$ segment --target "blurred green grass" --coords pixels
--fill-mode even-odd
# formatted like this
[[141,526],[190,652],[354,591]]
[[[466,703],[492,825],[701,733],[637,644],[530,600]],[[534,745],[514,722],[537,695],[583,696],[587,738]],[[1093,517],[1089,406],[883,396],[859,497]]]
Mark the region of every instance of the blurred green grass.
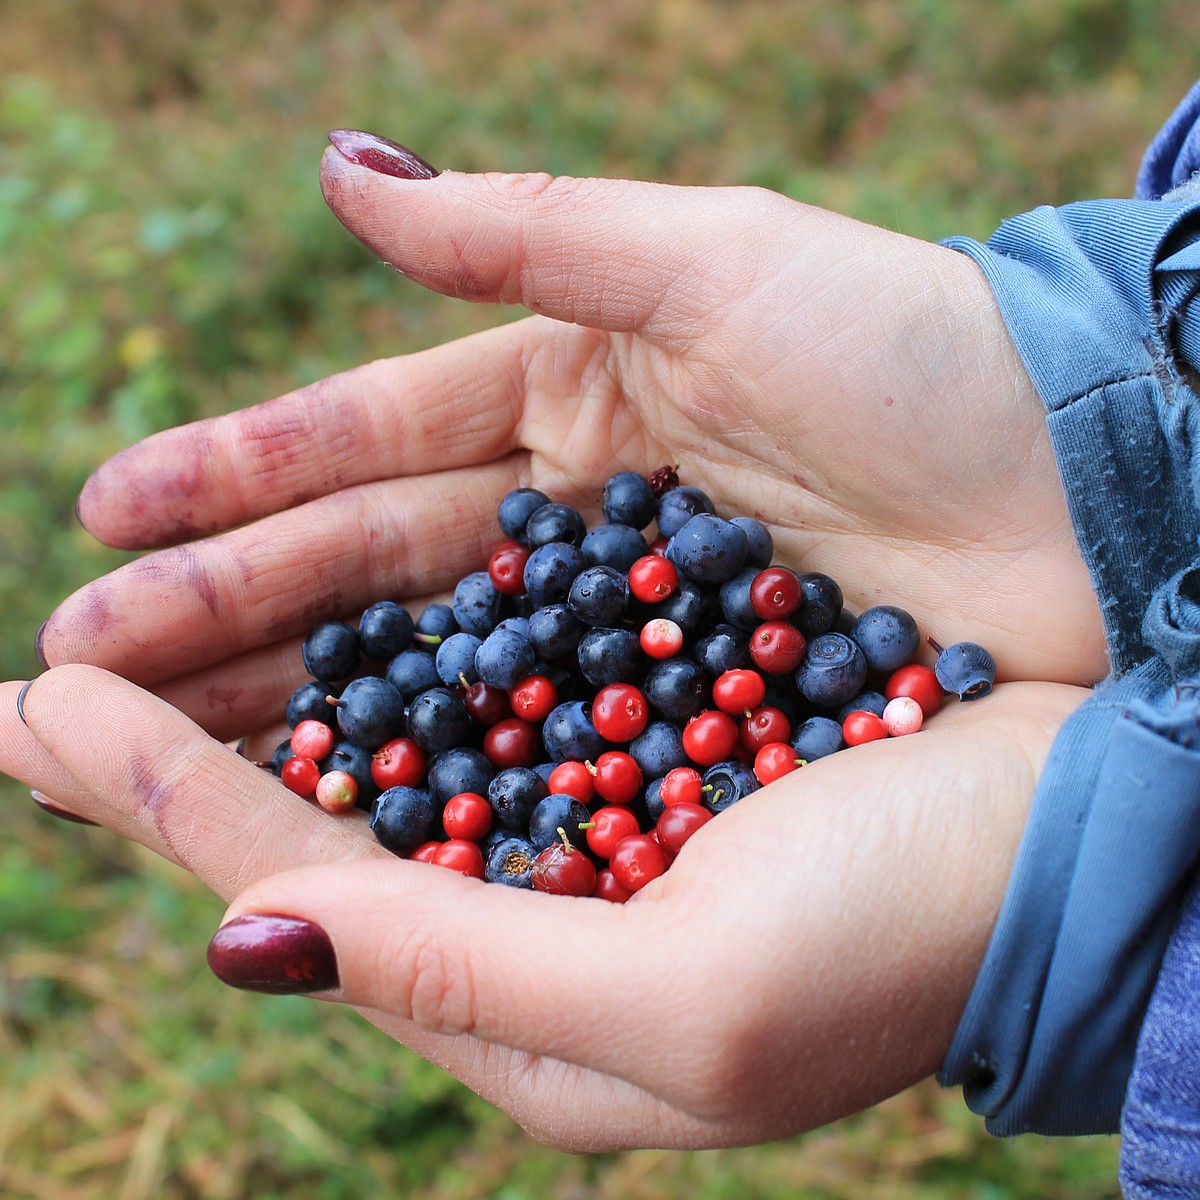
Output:
[[[0,562],[0,677],[28,677],[36,628],[61,596],[122,557],[97,547],[73,521],[74,497],[92,467],[130,441],[182,421],[254,402],[372,357],[414,349],[482,328],[512,314],[433,298],[378,265],[325,211],[314,178],[327,127],[360,126],[398,137],[441,166],[645,177],[692,184],[755,183],[919,237],[986,236],[1005,216],[1037,204],[1128,193],[1143,145],[1192,81],[1186,49],[1200,44],[1200,6],[1181,0],[1010,0],[1006,3],[872,0],[844,5],[697,0],[485,3],[162,0],[150,16],[137,0],[0,0]],[[1116,1196],[1111,1139],[990,1141],[956,1096],[925,1085],[853,1120],[766,1148],[567,1157],[531,1143],[506,1118],[348,1014],[301,1000],[256,998],[226,991],[203,968],[203,947],[222,909],[194,880],[100,831],[50,827],[19,787],[0,783],[9,832],[0,847],[0,1194],[69,1200],[210,1197],[632,1198],[1088,1197]]]

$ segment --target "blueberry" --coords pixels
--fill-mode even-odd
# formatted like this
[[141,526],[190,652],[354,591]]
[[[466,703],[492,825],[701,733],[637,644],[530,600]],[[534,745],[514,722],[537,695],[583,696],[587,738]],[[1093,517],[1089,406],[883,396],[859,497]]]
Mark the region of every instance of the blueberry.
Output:
[[887,701],[883,695],[875,691],[863,691],[844,704],[837,714],[837,720],[842,723],[851,712],[867,712],[881,717]]
[[802,595],[801,607],[792,618],[793,622],[809,640],[834,629],[843,608],[843,594],[839,585],[827,575],[817,572],[810,572],[799,575]]
[[672,536],[667,549],[667,556],[684,576],[705,584],[720,584],[732,579],[745,567],[749,545],[746,533],[731,522],[709,513],[700,513],[688,520],[686,524]]
[[328,756],[318,764],[322,774],[337,770],[343,771],[354,779],[358,789],[357,806],[365,809],[380,792],[372,776],[372,752],[368,749],[347,741],[342,741],[336,744]]
[[711,812],[720,813],[747,795],[759,789],[761,785],[751,768],[746,764],[731,760],[711,766],[703,774],[703,803]]
[[418,646],[426,646],[432,649],[443,640],[458,630],[452,608],[447,604],[437,603],[426,607],[416,621],[414,629],[415,640]]
[[463,743],[469,737],[471,722],[465,704],[461,696],[444,688],[430,688],[420,693],[411,701],[408,711],[409,736],[428,754],[436,754]]
[[460,631],[451,635],[437,647],[434,659],[438,680],[449,687],[468,686],[480,679],[476,667],[476,655],[484,640],[472,634]]
[[805,656],[795,674],[796,683],[802,695],[810,702],[821,707],[836,709],[861,692],[867,673],[866,660],[856,643],[844,634],[832,632],[816,637],[808,643]]
[[373,804],[370,817],[370,827],[379,842],[391,852],[402,855],[410,853],[429,838],[434,826],[434,803],[430,792],[421,788],[398,786],[384,791]]
[[748,550],[746,565],[761,569],[771,565],[774,554],[774,548],[772,535],[764,524],[755,518],[739,516],[731,519],[731,523],[742,529],[747,536]]
[[563,659],[574,656],[580,639],[587,628],[566,604],[556,603],[539,608],[529,617],[529,637],[536,651],[541,657],[552,660]]
[[504,631],[515,632],[528,639],[529,635],[529,628],[528,615],[514,615],[505,618],[497,624],[494,631]]
[[357,631],[344,622],[326,622],[317,626],[303,642],[302,657],[305,668],[314,678],[326,682],[342,680],[352,676],[359,667],[361,660]]
[[548,784],[535,769],[523,767],[511,767],[498,772],[489,783],[486,794],[498,824],[513,830],[526,830],[532,815],[539,802],[549,794]]
[[638,530],[644,529],[655,519],[658,509],[658,500],[649,482],[645,477],[634,471],[622,471],[611,476],[604,486],[602,506],[606,521],[632,527]]
[[579,548],[586,533],[586,525],[580,513],[569,505],[550,501],[536,510],[530,516],[526,525],[526,540],[530,546],[536,548],[555,542],[567,543]]
[[551,793],[539,801],[529,819],[529,838],[538,851],[560,841],[559,829],[570,843],[580,850],[586,847],[586,829],[581,827],[589,824],[590,816],[587,807],[574,797],[566,794]]
[[479,646],[474,658],[474,669],[485,683],[507,690],[512,688],[523,678],[532,672],[537,657],[535,649],[529,638],[512,629],[495,629]]
[[991,654],[982,646],[969,642],[961,642],[940,650],[934,668],[937,681],[945,691],[956,694],[964,701],[977,699],[990,693],[995,680],[996,664]]
[[628,607],[629,593],[626,576],[612,567],[600,565],[586,568],[577,575],[572,583],[568,596],[568,606],[580,620],[591,626],[613,626],[622,620]]
[[353,680],[346,686],[337,702],[337,723],[346,740],[370,750],[376,750],[386,742],[402,734],[404,726],[404,699],[400,692],[385,679],[377,676],[364,676]]
[[656,517],[659,534],[668,539],[685,525],[690,518],[700,513],[715,513],[715,508],[710,498],[700,489],[689,486],[678,486],[666,492],[659,498]]
[[808,762],[821,758],[845,748],[840,721],[824,716],[812,716],[803,721],[795,730],[790,742],[798,757]]
[[522,542],[526,542],[526,527],[529,517],[538,509],[550,503],[550,498],[540,491],[532,488],[520,488],[509,492],[500,502],[497,512],[498,521],[502,530],[508,538]]
[[279,777],[283,767],[291,758],[295,757],[295,752],[292,748],[290,737],[279,743],[274,750],[270,764],[272,772]]
[[582,762],[593,761],[609,747],[591,722],[589,706],[580,701],[568,701],[558,705],[549,713],[543,724],[542,735],[548,758],[556,764],[573,759]]
[[629,525],[619,524],[603,524],[594,527],[587,532],[580,547],[588,566],[608,566],[624,573],[640,558],[648,554],[649,550],[646,540],[638,530]]
[[363,654],[376,660],[387,661],[409,647],[414,629],[414,622],[411,615],[405,607],[393,601],[382,601],[368,607],[361,616],[358,629],[358,638]]
[[889,674],[912,660],[920,644],[920,634],[915,619],[904,609],[888,605],[880,605],[865,610],[858,616],[849,632],[849,636],[858,644],[864,655],[869,671]]
[[582,551],[577,547],[564,542],[553,542],[536,548],[526,562],[523,575],[525,588],[533,603],[539,607],[566,601],[574,577],[587,566]]
[[401,693],[407,703],[421,692],[439,685],[442,681],[438,673],[434,656],[422,650],[409,649],[394,658],[388,665],[385,678]]
[[688,757],[684,751],[679,727],[671,721],[651,721],[641,734],[628,744],[627,751],[641,769],[644,778],[661,777],[674,768],[690,765]]
[[755,567],[746,567],[731,579],[722,584],[719,592],[721,609],[724,621],[748,632],[753,631],[763,620],[752,609],[750,598],[751,584],[760,571]]
[[664,618],[673,621],[679,625],[686,638],[694,636],[703,628],[711,624],[718,610],[717,600],[710,591],[687,579],[681,579],[676,591],[656,605],[639,606],[638,614],[644,621],[654,618]]
[[580,673],[589,683],[598,688],[617,682],[634,682],[641,676],[645,659],[638,635],[629,630],[603,627],[589,629],[580,640],[577,650]]
[[338,696],[339,690],[330,684],[318,682],[308,682],[297,688],[288,701],[285,711],[286,723],[293,729],[303,720],[317,720],[332,726],[336,726],[336,707],[328,702],[327,696]]
[[650,822],[656,823],[666,807],[661,798],[661,789],[663,782],[663,777],[652,779],[646,786],[644,793],[644,803]]
[[723,623],[716,626],[711,632],[697,641],[692,655],[699,664],[714,680],[727,670],[742,669],[752,669],[754,664],[749,651],[749,632],[730,624]]
[[681,727],[710,705],[712,679],[700,666],[686,659],[675,658],[655,663],[647,670],[643,683],[642,690],[648,701],[663,717]]
[[502,597],[495,587],[486,571],[476,571],[462,578],[456,586],[454,596],[453,614],[459,628],[480,637],[486,636],[500,620]]
[[494,843],[485,860],[485,880],[490,883],[497,883],[512,887],[532,889],[532,867],[538,851],[526,837],[508,836]]
[[489,784],[496,773],[496,768],[482,751],[471,747],[457,746],[434,756],[427,769],[427,785],[435,801],[443,807],[452,796],[467,792],[485,796]]

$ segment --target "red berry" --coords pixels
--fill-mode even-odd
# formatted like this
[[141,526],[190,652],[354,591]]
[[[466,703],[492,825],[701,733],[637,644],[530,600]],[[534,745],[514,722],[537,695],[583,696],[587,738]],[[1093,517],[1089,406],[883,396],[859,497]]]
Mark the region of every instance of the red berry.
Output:
[[627,804],[636,796],[642,785],[643,779],[642,772],[636,761],[627,753],[620,751],[608,751],[601,754],[594,765],[594,778],[596,793],[612,804]]
[[700,803],[702,796],[702,775],[692,767],[679,767],[671,770],[663,778],[659,793],[660,799],[665,806],[670,806],[683,803]]
[[649,551],[652,556],[665,556],[668,539],[659,533],[649,544]]
[[532,885],[536,890],[553,894],[583,896],[591,896],[596,880],[596,868],[587,854],[562,842],[557,842],[539,852],[534,861],[531,872]]
[[771,742],[762,746],[755,755],[753,770],[760,783],[765,786],[800,766],[801,762],[795,750],[787,742]]
[[615,683],[603,687],[598,691],[592,703],[591,717],[594,728],[605,740],[618,743],[627,743],[642,733],[649,719],[649,707],[646,698],[638,688],[628,683]]
[[637,834],[624,839],[615,847],[608,866],[617,881],[631,892],[638,891],[652,880],[662,875],[667,867],[667,856],[658,840],[647,834]]
[[471,878],[484,879],[484,858],[480,847],[473,841],[460,838],[454,838],[438,845],[430,860],[437,865],[445,867]]
[[698,804],[677,804],[664,809],[655,826],[659,844],[672,855],[677,854],[684,844],[696,830],[713,818],[715,814]]
[[630,593],[635,599],[648,604],[661,602],[677,590],[679,581],[678,573],[674,564],[660,554],[649,554],[634,561],[627,574]]
[[728,759],[738,741],[739,732],[738,725],[731,716],[718,710],[706,710],[689,720],[682,732],[682,742],[684,751],[693,762],[703,766],[711,766]]
[[478,680],[465,688],[463,699],[469,714],[479,725],[492,726],[513,716],[513,712],[508,693],[502,688]]
[[417,743],[407,738],[396,738],[386,743],[372,754],[371,772],[373,781],[382,791],[397,786],[419,787],[424,781],[426,772],[426,756]]
[[408,856],[410,861],[431,862],[443,843],[434,840],[430,840],[421,844],[412,851]]
[[487,571],[495,590],[506,596],[517,596],[525,594],[524,571],[526,562],[531,555],[531,547],[511,541],[503,544],[494,551],[488,563]]
[[542,740],[539,726],[514,717],[499,722],[487,730],[483,740],[483,751],[490,761],[500,768],[535,765],[539,761],[542,750]]
[[757,627],[750,636],[749,647],[751,658],[758,667],[769,674],[784,674],[796,669],[804,657],[806,646],[805,637],[798,628],[786,621],[773,619]]
[[586,805],[592,800],[595,794],[595,784],[593,776],[584,763],[576,761],[568,761],[558,764],[551,772],[548,779],[548,786],[551,793],[569,795]]
[[884,691],[885,699],[892,700],[899,696],[910,696],[920,704],[926,718],[938,711],[946,694],[939,683],[933,670],[919,664],[911,663],[898,669],[888,678]]
[[803,597],[800,581],[794,572],[785,567],[768,567],[758,573],[751,583],[749,598],[751,607],[755,614],[765,620],[785,618],[793,614],[800,607]]
[[528,675],[511,688],[508,694],[513,713],[524,721],[535,722],[544,720],[558,703],[558,690],[553,682],[546,675]]
[[442,815],[443,828],[450,838],[477,841],[486,836],[492,826],[493,812],[487,798],[475,793],[465,792],[452,796],[445,804]]
[[847,715],[842,724],[843,739],[849,747],[859,745],[872,741],[885,739],[888,735],[887,730],[881,718],[872,712],[856,711]]
[[656,618],[647,622],[642,628],[639,635],[639,642],[644,652],[652,658],[661,660],[675,656],[683,646],[684,637],[682,629],[676,622],[667,618]]
[[749,669],[734,669],[723,672],[714,682],[712,691],[713,701],[719,710],[738,717],[762,704],[766,690],[765,682],[760,673]]
[[330,754],[335,744],[334,730],[325,722],[313,719],[307,719],[298,723],[292,733],[290,741],[291,748],[297,756],[309,758],[319,762]]
[[354,808],[358,797],[358,785],[354,778],[344,771],[334,770],[321,775],[315,790],[316,799],[321,808],[330,813],[339,814],[347,812]]
[[640,829],[636,815],[628,807],[611,805],[598,808],[592,816],[594,827],[586,831],[587,844],[590,850],[600,858],[608,859],[618,843],[625,838],[639,833]]
[[792,731],[787,716],[779,709],[768,705],[756,709],[743,718],[739,725],[739,744],[752,755],[768,743],[786,741]]
[[281,769],[280,778],[286,788],[307,799],[313,797],[321,775],[320,770],[316,762],[306,757],[297,756],[288,760]]
[[594,897],[617,903],[623,903],[629,899],[632,893],[617,881],[611,870],[606,868],[598,872],[592,893]]

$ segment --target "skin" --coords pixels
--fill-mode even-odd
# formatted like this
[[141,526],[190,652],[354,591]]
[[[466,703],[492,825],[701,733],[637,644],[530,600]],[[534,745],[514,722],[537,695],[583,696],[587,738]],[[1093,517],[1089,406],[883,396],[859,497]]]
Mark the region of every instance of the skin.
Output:
[[[1039,404],[978,271],[965,257],[751,189],[681,189],[641,183],[448,173],[420,182],[381,177],[327,152],[321,182],[335,215],[380,256],[423,285],[466,300],[520,304],[536,315],[442,347],[361,367],[260,406],[148,438],[99,468],[81,495],[80,518],[102,542],[157,551],[80,590],[52,613],[41,643],[50,668],[25,695],[25,725],[15,717],[17,683],[0,686],[0,768],[58,802],[177,861],[233,902],[228,914],[285,913],[322,925],[335,945],[342,985],[327,997],[357,1005],[383,1030],[454,1073],[545,1141],[565,1149],[733,1145],[777,1138],[865,1107],[932,1072],[944,1054],[986,947],[1042,763],[1059,724],[1105,667],[1101,620],[1073,539]],[[893,738],[809,765],[701,828],[667,873],[624,907],[487,886],[382,852],[359,816],[335,819],[302,804],[221,742],[271,725],[298,679],[299,639],[322,616],[352,616],[381,595],[433,595],[482,562],[496,543],[495,504],[510,487],[532,484],[593,514],[603,480],[615,470],[675,463],[727,513],[759,514],[771,523],[779,561],[838,578],[852,607],[900,602],[943,644],[968,637],[990,646],[1008,682],[983,702],[950,705],[915,738]]]

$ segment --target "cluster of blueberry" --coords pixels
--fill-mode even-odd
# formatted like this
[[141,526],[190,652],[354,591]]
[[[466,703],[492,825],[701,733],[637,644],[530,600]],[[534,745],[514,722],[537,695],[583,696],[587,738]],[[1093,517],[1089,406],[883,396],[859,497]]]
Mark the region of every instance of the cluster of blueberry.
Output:
[[996,667],[985,649],[968,641],[941,649],[933,669],[914,662],[922,638],[911,614],[888,604],[850,615],[838,584],[827,575],[771,565],[774,548],[767,526],[754,518],[721,519],[707,495],[664,468],[647,478],[630,471],[612,476],[603,489],[604,522],[589,529],[578,511],[528,487],[507,494],[497,510],[504,540],[483,569],[460,580],[451,605],[431,604],[416,618],[394,600],[372,604],[357,623],[323,622],[305,640],[302,657],[312,680],[297,688],[286,707],[291,736],[276,751],[273,766],[287,787],[334,813],[363,807],[378,840],[393,852],[513,886],[623,900],[663,872],[693,831],[747,794],[812,760],[867,741],[915,732],[950,692],[968,700],[990,692]]

